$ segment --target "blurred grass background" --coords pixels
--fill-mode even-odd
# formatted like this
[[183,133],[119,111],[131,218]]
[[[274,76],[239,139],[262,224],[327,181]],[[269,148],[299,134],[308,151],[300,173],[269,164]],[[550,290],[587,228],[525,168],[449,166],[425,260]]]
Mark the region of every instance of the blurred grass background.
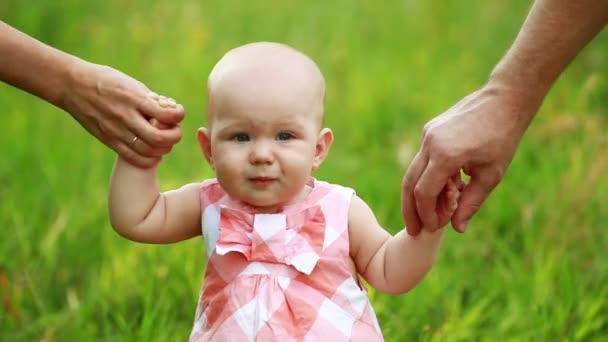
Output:
[[[211,176],[195,141],[195,128],[204,125],[206,77],[214,63],[229,49],[246,42],[264,40],[284,42],[300,49],[316,60],[327,77],[327,122],[337,136],[330,156],[316,177],[354,187],[375,210],[380,221],[394,233],[404,225],[400,214],[400,181],[409,162],[418,148],[424,123],[485,82],[488,73],[513,40],[532,2],[520,0],[345,1],[212,1],[29,1],[5,0],[0,3],[0,19],[52,46],[94,62],[109,65],[137,78],[157,92],[177,98],[188,110],[183,124],[184,138],[161,165],[161,184],[166,189]],[[416,289],[400,297],[369,291],[387,341],[460,341],[483,340],[538,341],[597,341],[608,339],[608,209],[608,133],[608,32],[603,32],[584,50],[555,85],[523,141],[508,173],[463,236],[449,231],[436,267]],[[114,155],[61,110],[19,90],[0,84],[2,111],[0,174],[0,341],[180,341],[188,338],[205,263],[202,240],[197,239],[174,245],[155,246],[138,244],[120,238],[109,226],[106,206],[107,186]]]

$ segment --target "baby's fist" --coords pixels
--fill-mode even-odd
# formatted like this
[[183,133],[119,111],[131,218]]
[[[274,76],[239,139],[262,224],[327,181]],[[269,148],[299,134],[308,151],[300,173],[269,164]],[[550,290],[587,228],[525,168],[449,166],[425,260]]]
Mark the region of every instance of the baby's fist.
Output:
[[439,227],[442,228],[449,223],[458,206],[458,201],[462,190],[466,184],[461,178],[460,173],[458,173],[449,178],[446,184],[438,197],[436,211],[439,218]]

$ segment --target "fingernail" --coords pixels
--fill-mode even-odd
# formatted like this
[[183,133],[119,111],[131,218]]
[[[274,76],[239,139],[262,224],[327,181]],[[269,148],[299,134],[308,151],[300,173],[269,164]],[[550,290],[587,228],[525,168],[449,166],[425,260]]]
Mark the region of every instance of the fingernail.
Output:
[[162,98],[158,100],[158,104],[162,107],[164,108],[165,107],[169,106],[169,102],[167,101],[163,98]]
[[469,221],[465,221],[462,223],[461,232],[463,233],[465,232],[469,223]]
[[158,99],[159,95],[154,92],[151,92],[147,95],[153,99],[156,100]]

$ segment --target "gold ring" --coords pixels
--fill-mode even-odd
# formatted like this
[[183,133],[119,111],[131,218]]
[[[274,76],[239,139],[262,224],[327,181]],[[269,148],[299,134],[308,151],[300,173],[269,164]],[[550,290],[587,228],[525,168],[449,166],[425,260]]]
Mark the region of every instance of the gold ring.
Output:
[[134,137],[130,143],[129,146],[130,147],[132,148],[137,140],[139,139],[137,138],[139,137],[135,136]]

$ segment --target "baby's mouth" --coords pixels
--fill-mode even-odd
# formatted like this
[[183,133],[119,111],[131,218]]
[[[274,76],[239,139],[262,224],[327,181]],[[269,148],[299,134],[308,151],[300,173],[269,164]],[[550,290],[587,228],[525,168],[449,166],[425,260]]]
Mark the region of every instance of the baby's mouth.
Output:
[[256,186],[259,187],[264,187],[269,185],[276,180],[276,178],[264,176],[258,176],[256,177],[250,177],[249,180],[251,182]]

